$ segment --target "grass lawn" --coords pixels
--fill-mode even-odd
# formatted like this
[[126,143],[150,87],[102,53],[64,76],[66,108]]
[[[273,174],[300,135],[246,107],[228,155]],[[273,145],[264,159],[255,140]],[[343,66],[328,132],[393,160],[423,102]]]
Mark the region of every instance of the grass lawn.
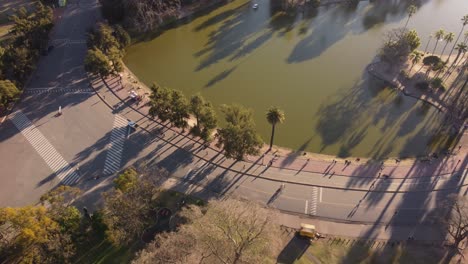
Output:
[[387,264],[399,263],[418,264],[424,264],[439,263],[444,256],[444,252],[440,249],[432,247],[413,245],[408,245],[402,246],[396,245],[392,246],[388,244],[375,244],[372,246],[355,243],[339,243],[326,240],[321,240],[310,245],[307,250],[299,259],[294,262],[296,264],[305,264],[314,263],[313,256],[322,263],[333,264],[378,263]]

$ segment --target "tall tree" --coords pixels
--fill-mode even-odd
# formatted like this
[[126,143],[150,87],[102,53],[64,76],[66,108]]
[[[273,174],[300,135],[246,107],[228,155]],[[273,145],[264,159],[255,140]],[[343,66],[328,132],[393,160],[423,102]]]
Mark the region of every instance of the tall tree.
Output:
[[188,125],[187,120],[189,117],[189,104],[187,100],[182,92],[178,90],[173,89],[171,90],[170,101],[170,120],[172,124],[176,127],[185,129]]
[[435,44],[434,49],[432,53],[433,54],[434,54],[438,45],[439,44],[437,43],[443,39],[445,35],[445,31],[443,29],[439,29],[439,30],[435,32],[434,36],[436,41]]
[[443,55],[446,48],[448,44],[452,42],[453,41],[455,36],[454,33],[450,32],[448,33],[444,36],[444,40],[446,43],[441,53],[441,55]]
[[145,176],[134,181],[127,176],[133,172],[126,172],[117,177],[115,189],[103,194],[104,202],[103,219],[108,228],[106,232],[107,237],[114,245],[123,245],[131,243],[134,239],[139,238],[143,231],[155,223],[153,212],[158,208],[158,197],[160,190],[152,180]]
[[273,143],[275,132],[275,128],[278,123],[283,123],[284,119],[285,121],[285,116],[284,112],[280,109],[276,107],[270,107],[267,112],[266,114],[266,118],[269,123],[271,124],[272,128],[270,143],[269,150],[271,150]]
[[0,229],[0,261],[3,263],[67,263],[73,255],[75,250],[70,236],[63,227],[44,206],[27,206],[18,208],[0,208],[0,222],[3,226]]
[[451,64],[453,65],[457,62],[461,54],[467,53],[466,52],[468,47],[467,44],[461,43],[459,43],[455,49],[459,52],[458,53],[453,63]]
[[454,49],[456,47],[460,37],[463,32],[464,29],[467,24],[468,26],[468,15],[465,15],[461,20],[462,23],[462,27],[456,39],[447,59],[447,63],[449,61]]
[[421,42],[419,37],[416,31],[415,30],[411,30],[405,33],[405,39],[408,45],[409,45],[410,51],[414,51],[415,50],[420,46]]
[[131,263],[136,264],[153,263],[157,264],[176,263],[219,263],[230,264],[253,263],[276,263],[275,255],[281,245],[280,232],[279,227],[274,224],[275,212],[260,206],[254,202],[229,199],[221,201],[215,200],[210,201],[205,209],[193,206],[183,209],[180,214],[185,223],[176,232],[159,234],[153,243],[149,244],[147,248],[138,253],[137,258]]
[[428,41],[425,48],[424,53],[427,53],[427,50],[431,41],[432,37],[433,38],[432,34],[430,34],[428,40]]
[[415,50],[416,51],[414,51],[410,54],[410,58],[412,63],[412,65],[410,69],[410,73],[412,69],[413,69],[414,65],[420,62],[423,56],[424,55],[420,52]]
[[253,120],[253,114],[251,110],[238,105],[222,105],[221,111],[225,114],[226,126],[218,130],[218,147],[222,147],[227,158],[234,158],[241,161],[245,155],[257,155],[263,143],[260,137],[255,130],[255,124]]
[[417,7],[414,5],[410,5],[407,9],[407,11],[408,17],[404,27],[406,30],[409,21],[412,16],[417,12]]
[[190,109],[191,113],[195,116],[196,120],[196,124],[192,130],[194,134],[202,137],[203,139],[208,140],[212,130],[216,127],[217,121],[216,115],[212,105],[204,99],[201,95],[198,94],[191,97],[190,104]]
[[166,121],[171,119],[171,107],[170,103],[171,99],[171,90],[168,88],[160,86],[154,83],[150,88],[152,92],[150,96],[150,106],[149,113],[153,118],[158,117],[162,122],[166,122]]

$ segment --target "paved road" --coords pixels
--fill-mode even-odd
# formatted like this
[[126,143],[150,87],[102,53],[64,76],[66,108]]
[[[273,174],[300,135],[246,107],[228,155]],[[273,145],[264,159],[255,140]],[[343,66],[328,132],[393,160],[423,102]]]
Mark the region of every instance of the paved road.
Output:
[[[0,169],[2,167],[0,199],[0,206],[17,206],[36,202],[41,194],[59,184],[73,184],[101,174],[106,155],[114,120],[114,116],[89,86],[83,66],[83,61],[86,50],[85,37],[87,28],[94,24],[94,20],[99,14],[97,6],[83,3],[96,1],[72,1],[65,11],[51,34],[51,43],[56,47],[49,55],[41,58],[36,71],[31,77],[20,103],[16,105],[8,119],[0,127]],[[63,116],[56,116],[60,105],[62,109]]]
[[[412,233],[431,223],[436,208],[441,208],[443,201],[449,193],[458,192],[466,193],[467,170],[463,169],[456,173],[445,173],[439,178],[423,173],[424,177],[398,177],[389,179],[377,178],[375,172],[370,176],[363,171],[356,177],[340,176],[336,174],[304,170],[299,172],[274,166],[270,167],[257,163],[241,163],[226,159],[215,149],[203,149],[200,142],[165,127],[142,115],[121,101],[108,87],[98,80],[92,84],[101,97],[92,94],[82,66],[86,47],[83,40],[86,27],[93,24],[98,15],[94,1],[77,1],[69,5],[54,31],[52,39],[57,43],[56,49],[48,56],[42,59],[37,73],[33,76],[22,101],[15,107],[13,116],[0,127],[0,167],[7,168],[1,179],[0,206],[29,204],[36,201],[40,194],[58,184],[77,184],[87,192],[83,199],[87,204],[99,202],[100,193],[110,188],[112,176],[123,167],[132,166],[150,170],[154,169],[165,170],[171,175],[172,179],[157,175],[165,185],[176,180],[174,188],[207,198],[223,195],[241,196],[282,210],[305,215],[349,221],[389,224],[393,226],[405,225]],[[131,132],[126,126],[126,120],[137,121],[141,128]],[[60,105],[63,109],[63,116],[55,116]],[[287,182],[283,191],[278,190],[282,182]],[[467,166],[464,159],[461,166]],[[376,232],[372,227],[368,232]],[[102,178],[94,180],[98,175]]]

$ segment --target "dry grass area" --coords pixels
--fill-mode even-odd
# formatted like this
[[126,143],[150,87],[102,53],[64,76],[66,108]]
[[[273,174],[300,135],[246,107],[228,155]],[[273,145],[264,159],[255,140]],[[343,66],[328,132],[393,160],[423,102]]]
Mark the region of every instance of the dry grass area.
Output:
[[283,229],[283,247],[277,258],[277,263],[286,264],[387,264],[438,264],[443,263],[448,264],[465,263],[468,256],[467,252],[463,252],[466,258],[460,260],[460,256],[448,257],[450,248],[438,246],[421,245],[416,242],[410,243],[401,243],[401,244],[383,241],[366,241],[354,239],[336,238],[327,238],[318,240],[311,243],[307,240],[301,239],[294,235],[294,230],[290,229]]

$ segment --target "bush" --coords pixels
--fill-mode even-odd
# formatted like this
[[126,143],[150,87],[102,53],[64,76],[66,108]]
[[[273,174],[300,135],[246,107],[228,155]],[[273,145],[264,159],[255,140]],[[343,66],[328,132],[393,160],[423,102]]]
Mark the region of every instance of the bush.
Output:
[[433,55],[425,57],[424,56],[423,63],[425,65],[436,65],[440,63],[441,61],[440,57]]
[[431,82],[431,86],[435,89],[440,88],[443,84],[443,80],[441,78],[437,77],[438,78],[434,78]]

